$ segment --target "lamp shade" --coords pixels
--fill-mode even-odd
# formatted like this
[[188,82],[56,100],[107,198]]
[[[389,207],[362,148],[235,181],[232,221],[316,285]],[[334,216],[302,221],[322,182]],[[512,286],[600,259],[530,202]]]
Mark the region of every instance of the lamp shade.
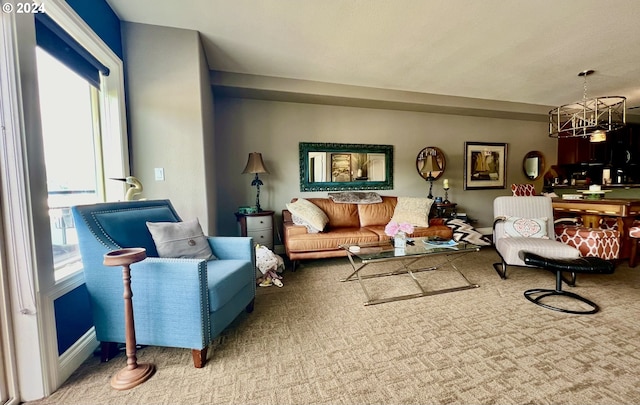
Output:
[[433,155],[427,155],[425,162],[421,170],[422,174],[427,174],[438,171],[442,171],[437,162],[437,161]]
[[245,168],[242,174],[250,173],[255,174],[269,173],[264,164],[261,153],[253,152],[249,154],[247,163]]

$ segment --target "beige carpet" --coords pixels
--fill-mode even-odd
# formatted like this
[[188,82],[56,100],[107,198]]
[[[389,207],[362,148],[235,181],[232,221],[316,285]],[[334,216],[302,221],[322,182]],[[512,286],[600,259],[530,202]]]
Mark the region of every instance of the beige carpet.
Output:
[[[339,283],[350,271],[346,258],[308,261],[294,273],[284,273],[284,287],[259,288],[254,313],[241,316],[216,343],[203,370],[192,367],[190,350],[150,347],[138,351],[139,362],[155,362],[158,371],[148,382],[128,391],[121,392],[110,389],[109,378],[126,364],[123,355],[102,365],[97,358],[88,359],[54,395],[31,404],[437,404],[625,404],[640,403],[640,269],[619,265],[614,275],[580,275],[573,290],[599,303],[602,311],[594,315],[570,315],[544,309],[525,300],[523,290],[536,287],[553,288],[555,280],[551,272],[510,267],[508,280],[501,280],[491,266],[498,255],[490,248],[457,259],[457,267],[480,288],[372,306],[363,306],[364,294],[357,282]],[[397,293],[407,280],[407,275],[375,280],[370,286],[372,294],[382,294],[382,287],[394,287]],[[433,286],[447,286],[463,281],[452,272],[443,274],[421,273]]]

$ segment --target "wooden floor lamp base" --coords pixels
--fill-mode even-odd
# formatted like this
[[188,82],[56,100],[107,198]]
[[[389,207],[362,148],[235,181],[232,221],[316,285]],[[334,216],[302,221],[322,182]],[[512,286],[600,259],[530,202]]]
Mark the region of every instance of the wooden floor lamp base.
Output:
[[137,368],[133,369],[126,367],[122,369],[111,378],[111,385],[114,389],[121,390],[126,390],[134,387],[144,382],[152,376],[155,372],[155,365],[146,363],[141,364],[137,364]]

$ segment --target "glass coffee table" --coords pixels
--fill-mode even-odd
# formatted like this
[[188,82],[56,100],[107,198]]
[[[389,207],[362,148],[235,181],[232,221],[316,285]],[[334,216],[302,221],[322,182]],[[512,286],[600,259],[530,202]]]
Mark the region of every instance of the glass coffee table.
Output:
[[[445,241],[434,241],[424,237],[409,239],[406,248],[394,248],[392,241],[388,241],[354,244],[345,244],[338,246],[347,252],[348,259],[354,271],[350,275],[340,281],[344,282],[358,280],[366,297],[365,305],[371,305],[465,290],[479,287],[479,285],[470,282],[452,262],[466,254],[479,251],[481,247],[463,242]],[[408,275],[415,283],[417,289],[415,293],[382,298],[372,298],[363,281],[367,279],[393,276],[397,275]],[[464,284],[460,286],[431,290],[421,283],[416,276],[417,273],[437,270],[447,265],[454,269],[455,273],[460,276]],[[361,274],[362,270],[372,263],[388,263],[391,267],[394,261],[400,268],[394,270],[371,274]],[[427,257],[444,255],[444,261],[428,267],[413,269],[411,265]]]

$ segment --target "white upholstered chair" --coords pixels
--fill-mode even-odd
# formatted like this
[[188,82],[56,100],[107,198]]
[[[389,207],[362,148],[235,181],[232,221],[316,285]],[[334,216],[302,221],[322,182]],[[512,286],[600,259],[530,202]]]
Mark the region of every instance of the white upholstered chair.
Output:
[[[531,252],[546,258],[565,259],[580,258],[580,250],[555,240],[552,200],[545,196],[499,196],[494,201],[494,207],[493,242],[497,251],[501,258],[501,262],[493,264],[494,268],[501,278],[506,279],[507,265],[515,266],[534,267],[525,264],[519,255],[520,251]],[[575,274],[572,279],[575,283]],[[546,232],[543,226],[546,225]]]

